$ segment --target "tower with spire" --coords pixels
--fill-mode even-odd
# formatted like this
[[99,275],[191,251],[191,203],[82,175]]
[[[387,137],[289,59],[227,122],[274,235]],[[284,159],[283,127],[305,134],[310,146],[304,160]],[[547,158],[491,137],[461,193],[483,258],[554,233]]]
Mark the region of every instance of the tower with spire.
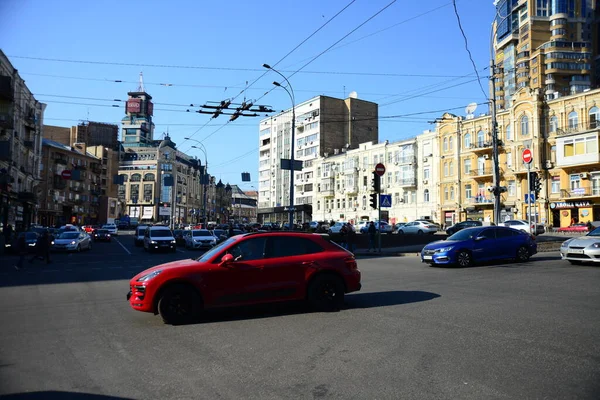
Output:
[[126,103],[125,113],[126,115],[122,120],[122,142],[124,147],[151,147],[154,140],[154,124],[152,120],[153,112],[153,104],[151,101],[152,97],[145,91],[142,72],[140,72],[138,86],[136,91],[128,92],[128,99]]

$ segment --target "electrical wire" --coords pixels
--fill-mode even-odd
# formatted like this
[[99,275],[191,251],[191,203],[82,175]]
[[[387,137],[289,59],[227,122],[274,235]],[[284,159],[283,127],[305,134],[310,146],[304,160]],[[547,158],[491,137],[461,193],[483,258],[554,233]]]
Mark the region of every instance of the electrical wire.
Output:
[[458,26],[464,40],[466,50],[476,75],[479,86],[483,94],[485,99],[489,99],[481,83],[481,79],[480,77],[475,63],[471,52],[468,45],[468,40],[463,28],[456,4],[456,0],[452,0],[455,15],[457,19]]

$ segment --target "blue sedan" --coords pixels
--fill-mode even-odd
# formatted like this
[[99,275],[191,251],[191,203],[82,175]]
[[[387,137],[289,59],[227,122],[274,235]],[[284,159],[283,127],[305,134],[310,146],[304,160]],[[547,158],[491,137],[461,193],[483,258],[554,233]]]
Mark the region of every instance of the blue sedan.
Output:
[[508,227],[496,226],[484,226],[464,229],[442,241],[433,242],[425,246],[421,252],[421,261],[433,265],[457,265],[461,267],[468,267],[477,262],[510,259],[514,259],[520,262],[527,262],[532,255],[537,254],[537,244],[534,237],[526,233]]

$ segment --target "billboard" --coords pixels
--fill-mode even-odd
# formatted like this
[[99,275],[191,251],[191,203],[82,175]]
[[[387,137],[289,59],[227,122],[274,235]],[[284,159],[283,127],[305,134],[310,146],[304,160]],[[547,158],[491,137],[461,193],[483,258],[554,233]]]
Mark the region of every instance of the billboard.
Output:
[[148,116],[152,116],[153,114],[153,104],[152,102],[148,100],[147,103],[147,114]]
[[171,207],[159,207],[159,215],[162,216],[170,216],[171,212]]
[[142,219],[152,219],[154,215],[154,207],[152,207],[144,206],[143,209],[142,215]]
[[140,99],[129,99],[126,104],[126,112],[131,113],[140,113],[141,111],[141,106],[142,100]]

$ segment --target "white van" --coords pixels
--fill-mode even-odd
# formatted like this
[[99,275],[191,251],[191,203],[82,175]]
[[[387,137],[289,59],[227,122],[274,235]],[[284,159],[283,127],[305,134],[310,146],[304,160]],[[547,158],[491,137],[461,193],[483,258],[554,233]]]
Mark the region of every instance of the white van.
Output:
[[144,250],[149,251],[147,252],[158,250],[169,250],[176,253],[176,241],[171,231],[168,227],[162,226],[153,226],[146,229],[144,235],[144,242],[143,240]]

